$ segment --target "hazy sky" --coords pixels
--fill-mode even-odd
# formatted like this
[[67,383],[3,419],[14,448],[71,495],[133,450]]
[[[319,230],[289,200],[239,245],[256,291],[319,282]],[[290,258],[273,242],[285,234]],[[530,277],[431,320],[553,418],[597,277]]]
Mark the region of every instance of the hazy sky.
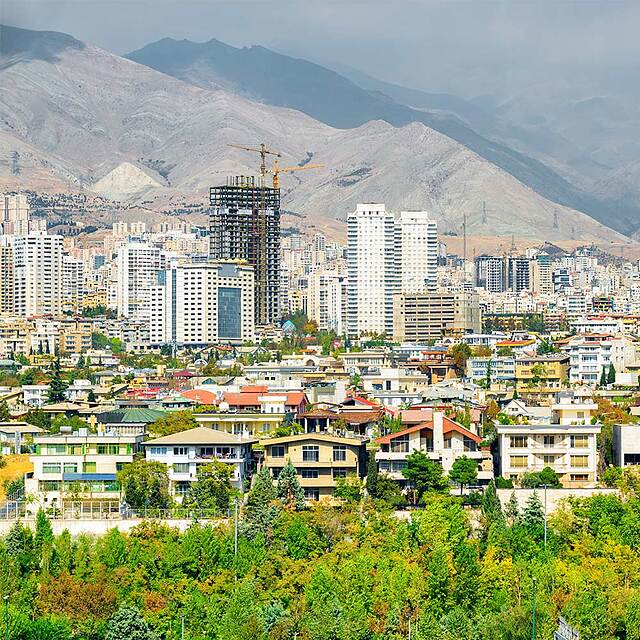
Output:
[[166,36],[203,41],[214,37],[234,45],[262,44],[273,49],[322,62],[338,61],[386,80],[433,91],[448,91],[468,96],[507,91],[552,79],[559,86],[569,76],[591,81],[624,83],[628,73],[636,75],[640,56],[640,1],[583,0],[567,1],[551,0],[487,2],[480,0],[439,2],[426,0],[198,0],[0,0],[0,17],[3,22],[22,27],[63,31],[115,52],[124,53]]

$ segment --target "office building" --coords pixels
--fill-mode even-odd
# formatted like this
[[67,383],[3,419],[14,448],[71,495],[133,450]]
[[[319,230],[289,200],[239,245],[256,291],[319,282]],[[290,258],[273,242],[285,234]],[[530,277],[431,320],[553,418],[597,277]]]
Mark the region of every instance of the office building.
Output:
[[237,344],[253,340],[255,335],[254,289],[255,285],[254,269],[251,265],[228,262],[174,264],[160,274],[158,287],[152,288],[146,315],[149,320],[150,340],[152,344],[204,345],[222,342]]
[[244,260],[254,268],[255,282],[255,323],[261,325],[277,323],[280,317],[280,191],[263,185],[253,177],[239,176],[228,180],[228,185],[210,188],[211,211],[210,218],[210,257],[211,261],[228,260]]

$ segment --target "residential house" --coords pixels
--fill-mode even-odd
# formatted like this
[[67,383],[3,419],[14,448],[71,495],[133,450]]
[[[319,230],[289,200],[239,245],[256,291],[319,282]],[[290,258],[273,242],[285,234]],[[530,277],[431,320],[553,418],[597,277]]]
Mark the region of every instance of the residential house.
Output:
[[[375,440],[379,447],[376,457],[379,470],[388,474],[404,486],[406,481],[402,472],[407,467],[407,457],[416,450],[426,453],[430,459],[440,464],[445,473],[449,472],[457,458],[465,456],[475,460],[478,466],[478,484],[487,484],[493,477],[493,462],[489,449],[481,447],[482,438],[446,416],[440,411],[431,411],[431,418],[395,433],[390,433]],[[408,415],[406,419],[412,419],[413,415]]]
[[337,480],[352,475],[363,477],[366,472],[366,440],[362,438],[350,438],[337,436],[330,433],[306,433],[285,437],[264,439],[259,443],[264,446],[264,465],[268,468],[275,479],[289,460],[296,469],[307,500],[315,501],[332,496],[335,490]]
[[570,488],[595,486],[597,481],[597,437],[601,429],[600,425],[540,424],[497,425],[499,445],[499,465],[501,476],[517,481],[526,472],[540,471],[546,467],[550,467],[559,475],[563,486]]
[[236,488],[242,490],[251,473],[252,461],[252,446],[258,440],[242,435],[236,435],[202,426],[143,442],[146,460],[164,463],[168,467],[171,492],[179,499],[182,499],[193,482],[198,479],[198,469],[216,460],[232,466],[231,483]]
[[120,489],[117,482],[117,474],[126,464],[131,462],[142,440],[142,436],[123,436],[112,434],[89,434],[87,429],[80,429],[75,432],[65,431],[55,435],[46,434],[34,437],[35,452],[29,457],[35,468],[25,481],[25,491],[27,495],[33,495],[37,498],[35,508],[62,508],[62,502],[79,502],[94,501],[101,504],[100,509],[110,510],[117,509],[120,502]]

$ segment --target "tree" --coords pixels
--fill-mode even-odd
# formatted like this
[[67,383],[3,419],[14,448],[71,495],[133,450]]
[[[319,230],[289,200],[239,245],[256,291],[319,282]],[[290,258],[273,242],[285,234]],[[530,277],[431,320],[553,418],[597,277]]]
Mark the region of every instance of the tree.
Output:
[[123,497],[126,503],[134,509],[154,508],[165,509],[169,507],[170,503],[168,471],[166,465],[157,461],[136,460],[122,469],[117,476]]
[[230,506],[232,491],[231,478],[234,467],[218,460],[213,460],[210,464],[198,465],[197,480],[190,487],[185,499],[184,505],[193,508],[214,511],[220,513],[226,513]]
[[64,414],[57,414],[51,421],[49,431],[54,434],[60,432],[61,427],[66,426],[71,427],[75,431],[81,428],[88,428],[90,423],[76,415],[67,416]]
[[304,508],[305,504],[304,490],[302,489],[297,476],[296,470],[290,460],[289,460],[282,469],[278,477],[277,486],[277,495],[283,502],[287,508],[291,509],[300,510]]
[[481,512],[487,526],[497,521],[504,522],[504,516],[501,503],[497,493],[495,481],[491,480],[487,486],[482,497],[481,508]]
[[514,355],[514,352],[512,347],[506,346],[501,346],[497,351],[497,355],[501,357],[509,357]]
[[544,509],[536,490],[528,498],[520,519],[520,523],[531,531],[534,532],[544,525],[545,517]]
[[549,339],[542,339],[538,344],[536,350],[538,355],[545,355],[549,354],[558,353],[559,351],[558,347]]
[[35,526],[34,545],[35,549],[40,550],[46,545],[53,545],[54,539],[52,528],[50,522],[42,508],[37,512]]
[[515,491],[513,491],[507,504],[505,508],[505,516],[508,521],[511,525],[515,524],[518,520],[520,514],[519,505]]
[[547,466],[541,472],[528,472],[522,475],[521,486],[524,488],[536,488],[545,486],[552,488],[557,488],[561,486],[561,483],[558,474],[551,468]]
[[466,456],[461,456],[455,460],[449,473],[449,479],[460,486],[460,494],[462,495],[464,487],[472,484],[477,481],[478,474],[476,461]]
[[363,493],[363,484],[356,474],[350,474],[344,478],[338,478],[336,481],[336,487],[334,493],[335,497],[339,498],[351,503],[358,503],[362,499]]
[[24,419],[28,423],[34,426],[37,426],[46,430],[50,429],[51,423],[51,418],[50,414],[46,413],[41,409],[30,409],[26,414]]
[[276,503],[278,495],[268,468],[262,467],[254,477],[253,484],[249,492],[243,512],[243,528],[249,537],[253,538],[261,533],[266,539],[270,539],[276,522],[280,514],[280,509]]
[[147,430],[148,432],[157,436],[163,436],[177,433],[197,427],[197,423],[191,411],[185,410],[171,412],[148,425]]
[[367,468],[367,474],[365,486],[368,495],[374,499],[378,497],[378,485],[379,475],[377,462],[375,458],[375,453],[371,452],[369,456]]
[[607,382],[607,372],[605,367],[603,366],[601,371],[600,382],[600,386],[602,387],[606,386]]
[[135,606],[123,604],[118,610],[110,619],[107,626],[107,630],[104,636],[104,640],[157,640],[156,634],[152,632],[147,623],[141,615],[139,610]]
[[616,370],[613,362],[611,362],[608,370],[607,379],[607,383],[610,384],[614,384],[616,380]]
[[487,364],[487,365],[485,381],[484,385],[485,389],[489,390],[491,388],[492,380],[492,373],[491,360],[490,358]]
[[441,492],[447,489],[448,484],[443,472],[441,465],[430,460],[425,452],[415,451],[406,458],[407,465],[402,472],[404,476],[411,484],[415,492],[416,503],[419,503],[426,492],[431,491]]
[[456,343],[450,348],[449,353],[453,360],[455,367],[460,374],[465,372],[467,359],[472,355],[471,347],[465,343]]
[[363,391],[364,388],[362,382],[361,376],[357,373],[353,373],[350,378],[349,384],[348,388],[352,390],[357,393],[358,392]]
[[66,400],[66,391],[69,385],[63,380],[61,372],[60,361],[57,357],[52,366],[52,375],[49,382],[48,399],[48,403],[58,403]]
[[0,422],[6,422],[11,420],[11,416],[8,405],[7,401],[3,398],[0,402]]

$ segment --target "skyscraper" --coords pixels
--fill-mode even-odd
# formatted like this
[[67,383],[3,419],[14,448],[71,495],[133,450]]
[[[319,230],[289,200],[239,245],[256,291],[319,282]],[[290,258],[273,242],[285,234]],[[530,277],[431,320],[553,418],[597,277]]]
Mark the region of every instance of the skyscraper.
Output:
[[254,177],[240,176],[229,179],[227,185],[210,188],[211,211],[210,218],[210,257],[211,261],[226,260],[244,260],[254,267],[255,279],[255,312],[256,324],[261,325],[276,323],[280,316],[280,191],[266,186]]
[[21,316],[44,315],[50,315],[57,316],[62,314],[63,288],[63,237],[54,235],[37,235],[33,236],[13,236],[14,272],[14,313]]
[[428,290],[434,291],[437,287],[437,270],[439,249],[437,231],[437,223],[431,219],[427,211],[401,211],[396,220],[396,227],[397,231],[396,246],[400,253],[401,288],[403,293],[413,293]]
[[355,211],[347,217],[348,245],[347,268],[348,272],[348,301],[347,322],[349,335],[356,337],[364,333],[393,334],[393,295],[400,287],[400,282],[396,246],[396,228],[394,215],[386,210],[384,204],[358,204]]

